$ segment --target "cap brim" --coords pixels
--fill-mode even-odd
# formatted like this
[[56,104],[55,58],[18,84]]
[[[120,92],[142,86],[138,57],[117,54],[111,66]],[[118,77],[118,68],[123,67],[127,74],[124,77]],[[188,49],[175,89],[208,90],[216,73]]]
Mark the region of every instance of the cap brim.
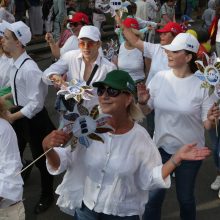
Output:
[[170,32],[170,30],[164,28],[156,30],[158,33],[165,33]]
[[178,45],[174,45],[170,44],[169,45],[165,45],[161,47],[169,51],[179,51],[185,49],[181,47],[183,46]]
[[122,88],[114,83],[114,85],[112,82],[106,81],[98,81],[100,82],[95,82],[92,84],[94,88],[95,87],[99,87],[105,85],[110,86],[112,88],[120,90],[124,90]]
[[101,40],[99,39],[88,34],[89,35],[82,35],[80,36],[79,34],[78,39],[84,38],[87,38],[92,40],[96,42]]

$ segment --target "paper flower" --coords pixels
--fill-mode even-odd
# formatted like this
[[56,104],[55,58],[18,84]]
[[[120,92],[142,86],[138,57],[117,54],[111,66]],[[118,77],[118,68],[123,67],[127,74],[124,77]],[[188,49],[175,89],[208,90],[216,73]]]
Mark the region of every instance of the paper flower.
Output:
[[92,92],[93,88],[91,86],[87,86],[85,82],[81,82],[76,80],[71,80],[70,82],[66,82],[66,84],[61,86],[61,88],[57,93],[57,95],[64,95],[65,99],[67,100],[71,98],[73,98],[78,102],[80,102],[82,100],[89,100],[94,96]]
[[199,60],[195,62],[199,70],[199,73],[197,70],[196,76],[203,81],[203,82],[201,86],[203,88],[208,88],[209,90],[209,95],[213,95],[213,91],[217,97],[220,98],[220,72],[219,74],[220,68],[220,63],[217,58],[215,53],[211,54],[213,55],[209,57],[205,52],[204,54],[205,59],[206,60],[202,61]]
[[71,132],[73,133],[73,138],[71,141],[71,145],[72,149],[74,148],[77,142],[78,142],[83,145],[87,148],[90,146],[92,140],[100,141],[104,143],[104,142],[103,138],[98,134],[109,132],[114,130],[111,126],[107,125],[107,120],[111,117],[110,115],[102,114],[100,116],[98,109],[98,105],[94,106],[90,113],[89,112],[87,108],[80,104],[77,104],[75,107],[74,112],[69,113],[64,115],[64,118],[69,121],[71,121],[72,122],[63,127],[68,133]]
[[107,43],[107,47],[104,49],[103,50],[104,57],[110,61],[111,62],[112,60],[114,55],[118,53],[117,52],[119,47],[117,42],[112,39],[111,40],[111,41]]

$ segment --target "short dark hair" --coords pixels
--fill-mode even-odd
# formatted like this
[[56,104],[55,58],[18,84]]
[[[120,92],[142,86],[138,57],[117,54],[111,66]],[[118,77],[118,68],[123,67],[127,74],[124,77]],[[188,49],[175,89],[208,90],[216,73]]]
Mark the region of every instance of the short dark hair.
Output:
[[198,70],[197,66],[195,62],[197,59],[197,54],[193,52],[185,50],[186,55],[187,54],[191,54],[192,56],[192,58],[188,64],[189,64],[189,67],[192,73],[194,73]]
[[[16,40],[20,42],[14,32],[11,31],[12,36],[14,40]],[[26,48],[25,47],[22,43],[21,46],[22,44],[22,48]]]

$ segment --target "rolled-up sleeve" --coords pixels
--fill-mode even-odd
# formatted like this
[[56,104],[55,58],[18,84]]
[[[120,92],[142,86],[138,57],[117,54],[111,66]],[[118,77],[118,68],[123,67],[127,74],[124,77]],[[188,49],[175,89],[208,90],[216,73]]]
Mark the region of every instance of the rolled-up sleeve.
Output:
[[68,70],[68,65],[65,59],[66,58],[60,58],[57,62],[53,64],[43,72],[43,79],[44,83],[49,84],[47,85],[52,85],[51,81],[49,80],[49,76],[53,74],[61,75],[67,72]]
[[54,149],[58,155],[60,159],[60,165],[58,169],[56,170],[54,170],[50,164],[49,165],[48,160],[46,160],[46,164],[48,171],[51,175],[58,175],[62,173],[67,170],[68,167],[72,160],[71,159],[71,151],[69,147],[66,148],[56,147]]

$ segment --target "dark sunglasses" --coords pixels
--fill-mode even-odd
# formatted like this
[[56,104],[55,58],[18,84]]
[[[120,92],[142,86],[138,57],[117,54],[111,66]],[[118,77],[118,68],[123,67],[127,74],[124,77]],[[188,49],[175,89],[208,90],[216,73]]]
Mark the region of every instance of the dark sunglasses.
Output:
[[75,27],[77,27],[82,24],[80,23],[74,22],[76,23],[70,23],[70,26]]
[[110,97],[116,97],[120,94],[124,92],[120,90],[119,90],[109,87],[108,87],[101,86],[97,88],[97,94],[98,96],[102,96],[106,91],[108,93],[106,94]]

